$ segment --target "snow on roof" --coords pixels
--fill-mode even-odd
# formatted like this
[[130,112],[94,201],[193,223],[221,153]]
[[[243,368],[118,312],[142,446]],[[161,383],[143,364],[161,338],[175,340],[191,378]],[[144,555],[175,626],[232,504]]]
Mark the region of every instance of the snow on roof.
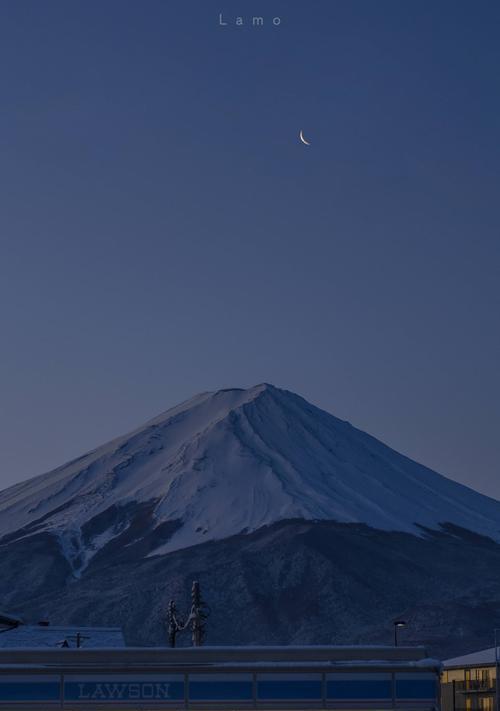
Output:
[[21,625],[12,629],[0,632],[0,648],[18,649],[47,647],[52,648],[62,647],[66,639],[69,648],[77,648],[77,634],[81,635],[80,643],[82,648],[97,648],[126,647],[121,628],[102,628],[26,625]]
[[10,626],[13,625],[22,624],[23,620],[20,616],[11,614],[12,613],[7,613],[0,611],[0,625],[6,625]]
[[495,665],[495,647],[492,647],[462,656],[449,659],[443,662],[444,668],[455,667],[463,667],[479,665],[490,666]]
[[126,647],[111,649],[96,648],[62,649],[58,647],[31,649],[0,649],[0,670],[47,668],[74,667],[75,664],[99,669],[102,664],[106,670],[132,668],[146,670],[163,668],[196,669],[249,672],[262,668],[279,673],[287,671],[364,672],[408,672],[417,671],[439,675],[442,667],[441,662],[426,657],[425,649],[421,647],[348,647],[331,646],[271,647],[266,646],[238,647],[201,647]]

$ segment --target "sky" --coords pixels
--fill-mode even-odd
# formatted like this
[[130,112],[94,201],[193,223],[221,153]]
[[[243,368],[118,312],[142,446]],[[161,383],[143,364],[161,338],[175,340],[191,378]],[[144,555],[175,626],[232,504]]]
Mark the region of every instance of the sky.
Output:
[[[500,199],[500,4],[495,0],[146,0],[0,0],[0,488],[44,472],[124,432],[200,391],[268,382],[294,391],[439,472],[500,499]],[[263,27],[251,27],[253,15],[265,18]],[[297,140],[301,128],[312,146]]]

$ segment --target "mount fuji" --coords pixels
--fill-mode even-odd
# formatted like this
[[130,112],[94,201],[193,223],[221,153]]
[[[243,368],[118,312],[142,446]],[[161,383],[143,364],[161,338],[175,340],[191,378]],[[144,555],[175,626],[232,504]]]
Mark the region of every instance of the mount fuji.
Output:
[[[379,617],[398,615],[404,608],[424,642],[432,630],[422,633],[422,608],[432,620],[445,603],[449,611],[495,602],[499,588],[500,536],[500,503],[414,462],[370,436],[286,390],[263,384],[254,387],[203,393],[171,409],[136,429],[53,471],[0,492],[0,558],[5,575],[0,580],[1,603],[71,623],[124,623],[129,638],[138,643],[159,643],[162,639],[159,622],[167,595],[187,589],[190,576],[199,577],[226,612],[230,623],[220,622],[213,640],[234,642],[299,641],[352,641],[362,634],[364,640],[380,641],[380,623],[369,608],[380,595]],[[333,630],[320,606],[324,585],[331,586],[334,579],[341,587],[343,623]],[[260,618],[247,623],[241,619],[229,591],[244,590]],[[297,622],[297,606],[313,604],[316,626],[307,618]],[[288,588],[290,579],[296,599],[275,610],[276,602]],[[460,572],[465,568],[479,576],[473,594]],[[430,590],[431,580],[443,589],[441,599]],[[138,615],[147,616],[144,605],[150,609],[148,622],[138,627]],[[339,590],[328,603],[339,609]]]

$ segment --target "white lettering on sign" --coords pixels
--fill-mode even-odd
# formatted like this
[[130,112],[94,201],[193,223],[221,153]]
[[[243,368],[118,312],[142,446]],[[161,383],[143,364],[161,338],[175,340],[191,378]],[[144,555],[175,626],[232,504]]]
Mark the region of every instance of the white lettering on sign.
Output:
[[82,683],[79,683],[78,685],[79,689],[79,693],[78,698],[81,699],[85,699],[90,698],[90,695],[84,693],[84,689],[86,685]]
[[100,700],[131,699],[135,700],[148,699],[169,699],[170,695],[169,690],[170,684],[158,682],[154,683],[150,682],[142,683],[78,683],[78,700]]

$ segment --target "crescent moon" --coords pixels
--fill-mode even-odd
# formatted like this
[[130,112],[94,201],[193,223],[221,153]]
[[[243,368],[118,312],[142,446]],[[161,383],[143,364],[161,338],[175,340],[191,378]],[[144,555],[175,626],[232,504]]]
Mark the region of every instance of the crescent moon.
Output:
[[299,137],[301,141],[301,142],[308,146],[312,145],[305,139],[305,138],[301,129],[299,133]]

